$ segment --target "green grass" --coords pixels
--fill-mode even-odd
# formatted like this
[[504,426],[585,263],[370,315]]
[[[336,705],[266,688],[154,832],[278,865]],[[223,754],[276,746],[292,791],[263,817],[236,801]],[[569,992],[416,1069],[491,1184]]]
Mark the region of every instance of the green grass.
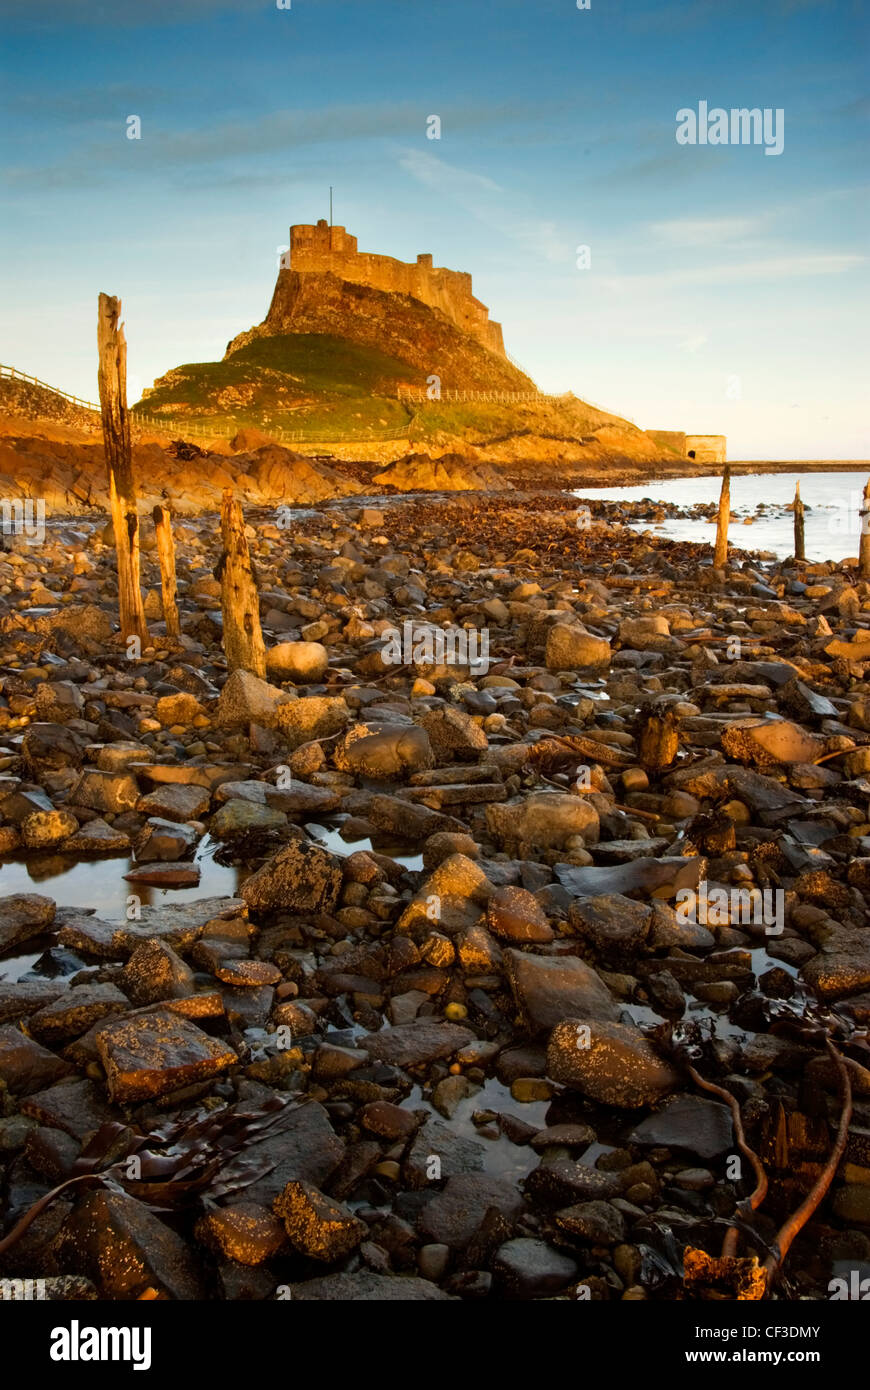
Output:
[[331,336],[302,334],[257,338],[222,362],[188,363],[173,370],[170,381],[156,389],[135,408],[141,413],[193,420],[222,434],[244,425],[267,429],[309,430],[336,429],[337,436],[406,425],[410,412],[394,397],[397,383],[424,385],[425,373],[387,354]]

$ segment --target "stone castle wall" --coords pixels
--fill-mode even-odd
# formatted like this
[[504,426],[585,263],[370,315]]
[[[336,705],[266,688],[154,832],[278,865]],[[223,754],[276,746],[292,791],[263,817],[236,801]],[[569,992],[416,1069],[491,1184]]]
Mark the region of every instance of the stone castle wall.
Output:
[[290,228],[290,251],[282,267],[297,272],[332,273],[345,280],[361,284],[380,291],[408,295],[444,313],[462,330],[492,352],[505,356],[501,325],[489,319],[489,309],[473,295],[471,274],[433,266],[431,255],[420,254],[415,263],[406,263],[392,257],[358,252],[357,239],[340,226],[330,226],[324,219],[315,225],[295,225]]

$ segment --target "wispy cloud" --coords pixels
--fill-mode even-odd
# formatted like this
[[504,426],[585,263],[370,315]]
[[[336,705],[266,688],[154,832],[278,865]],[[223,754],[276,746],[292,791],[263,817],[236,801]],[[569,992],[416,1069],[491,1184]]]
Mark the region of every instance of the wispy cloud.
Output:
[[516,206],[516,199],[490,177],[454,165],[426,151],[406,149],[399,156],[399,166],[420,184],[439,195],[441,199],[452,202],[501,235],[524,246],[527,251],[548,262],[565,262],[570,255],[573,243],[552,220],[531,218]]
[[687,286],[706,286],[737,285],[821,276],[844,274],[865,263],[867,257],[857,254],[809,254],[787,255],[721,265],[717,264],[634,275],[604,277],[602,283],[606,288],[619,293],[631,293],[641,289],[671,289]]
[[709,247],[745,241],[759,233],[764,225],[764,218],[723,217],[707,219],[679,219],[650,223],[650,232],[664,245],[680,248]]

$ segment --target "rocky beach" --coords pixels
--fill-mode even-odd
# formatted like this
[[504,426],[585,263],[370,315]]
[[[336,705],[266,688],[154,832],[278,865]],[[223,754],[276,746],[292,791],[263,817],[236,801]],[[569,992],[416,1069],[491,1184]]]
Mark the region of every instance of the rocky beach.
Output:
[[[371,472],[330,461],[326,488],[302,493],[293,456],[249,437],[244,461],[260,492],[240,493],[266,651],[266,679],[229,664],[223,644],[221,519],[196,500],[173,520],[181,636],[166,635],[154,526],[142,515],[142,585],[149,638],[137,653],[118,630],[118,579],[111,526],[96,507],[50,520],[43,537],[7,534],[0,569],[0,1289],[39,1280],[47,1298],[85,1300],[656,1300],[759,1298],[829,1300],[843,1278],[870,1276],[870,685],[870,587],[852,564],[775,561],[738,549],[715,571],[710,548],[639,535],[611,503],[585,521],[569,493],[510,490],[372,496]],[[116,881],[116,911],[63,901],[63,872],[88,864],[96,897]],[[448,458],[423,487],[499,487],[491,475]],[[411,457],[381,474],[382,489],[418,487],[428,465]],[[233,896],[211,893],[203,846],[238,882]],[[486,637],[487,661],[462,664],[460,640]],[[410,624],[416,641],[396,659],[389,641]],[[276,508],[292,472],[301,506]]]

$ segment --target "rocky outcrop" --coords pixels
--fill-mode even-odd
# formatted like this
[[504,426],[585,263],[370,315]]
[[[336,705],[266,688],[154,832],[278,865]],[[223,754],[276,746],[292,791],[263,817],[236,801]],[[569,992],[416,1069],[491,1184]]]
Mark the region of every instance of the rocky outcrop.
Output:
[[403,491],[497,491],[512,490],[512,485],[493,467],[457,453],[447,453],[433,459],[427,453],[410,453],[374,476],[373,481],[384,486],[388,485]]
[[439,376],[443,388],[522,392],[535,391],[534,383],[503,357],[492,352],[454,324],[445,313],[405,294],[386,292],[327,273],[281,271],[267,316],[261,325],[237,336],[228,345],[225,360],[257,337],[285,334],[328,334],[384,352],[427,373]]

